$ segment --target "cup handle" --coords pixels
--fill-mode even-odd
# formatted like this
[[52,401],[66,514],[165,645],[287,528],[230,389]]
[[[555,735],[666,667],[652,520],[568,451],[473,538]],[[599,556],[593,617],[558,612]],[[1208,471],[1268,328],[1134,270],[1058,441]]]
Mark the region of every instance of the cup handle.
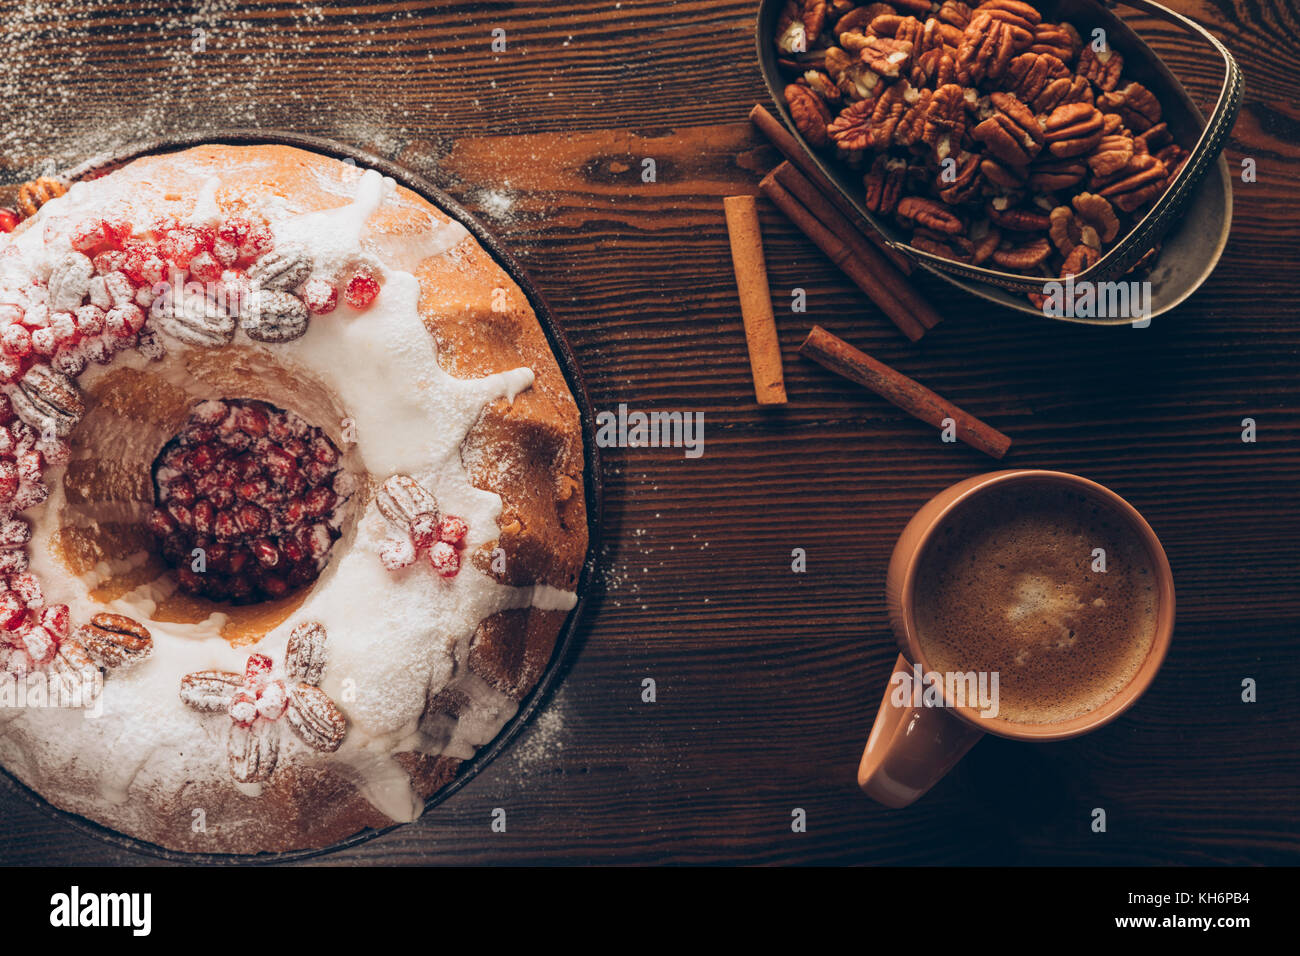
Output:
[[858,784],[866,794],[887,807],[896,808],[906,807],[922,796],[958,762],[984,734],[943,707],[917,707],[910,703],[901,706],[892,699],[899,692],[897,675],[906,673],[910,688],[913,665],[900,653],[883,697],[859,766]]

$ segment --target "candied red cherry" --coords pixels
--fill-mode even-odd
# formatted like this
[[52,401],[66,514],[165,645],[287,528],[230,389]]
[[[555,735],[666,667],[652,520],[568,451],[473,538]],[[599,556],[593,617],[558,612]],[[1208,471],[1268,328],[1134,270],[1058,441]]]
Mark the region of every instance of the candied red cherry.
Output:
[[247,534],[264,534],[269,527],[270,519],[268,513],[260,506],[250,503],[246,503],[237,510],[236,517],[240,530]]
[[28,356],[32,352],[31,333],[27,328],[19,324],[11,324],[0,330],[0,346],[6,354],[18,357]]
[[39,624],[29,624],[20,629],[20,641],[26,651],[36,663],[44,663],[52,659],[58,650],[59,643],[55,635]]
[[218,228],[217,235],[220,240],[239,246],[246,240],[253,226],[247,218],[236,216],[232,216],[225,219]]
[[226,563],[227,570],[233,574],[238,574],[242,572],[249,562],[249,553],[245,550],[241,548],[233,548],[228,555]]
[[216,282],[220,280],[224,271],[224,265],[215,257],[214,253],[204,250],[195,255],[189,262],[190,275],[196,280],[202,282]]
[[6,354],[0,354],[0,384],[12,384],[17,382],[25,372],[24,364],[20,358]]
[[280,681],[272,681],[264,686],[258,693],[256,704],[258,714],[268,720],[277,720],[286,711],[288,704],[288,695],[284,683]]
[[261,687],[269,677],[273,666],[271,658],[263,654],[253,654],[246,660],[245,675],[245,685],[252,687]]
[[130,221],[124,217],[115,215],[105,216],[102,222],[102,230],[106,241],[115,246],[119,247],[132,237],[133,227]]
[[74,316],[71,312],[55,312],[50,315],[50,327],[53,331],[59,346],[64,346],[74,344],[78,337]]
[[158,249],[160,254],[180,268],[188,269],[196,256],[205,251],[205,236],[198,230],[191,227],[182,227],[167,234],[159,243]]
[[74,225],[69,235],[69,240],[74,250],[87,254],[92,254],[96,250],[107,243],[104,220],[98,218],[87,218]]
[[154,239],[160,239],[169,233],[179,229],[181,224],[175,215],[166,214],[158,216],[152,221],[148,230],[149,235]]
[[257,702],[254,696],[245,692],[239,692],[233,696],[228,707],[228,713],[234,723],[246,727],[252,724],[258,715]]
[[409,530],[412,542],[417,549],[422,551],[430,547],[438,541],[439,517],[436,512],[427,512],[416,515],[411,521]]
[[[146,319],[144,312],[139,306],[132,304],[116,308],[108,312],[105,318],[105,329],[109,334],[118,338],[125,338],[138,333],[144,326]],[[33,348],[39,351],[34,333],[33,338]]]
[[359,269],[349,277],[345,285],[344,298],[351,307],[359,311],[368,308],[379,294],[380,288],[378,281],[370,271],[365,269]]
[[33,448],[19,453],[16,457],[16,463],[20,480],[30,482],[36,482],[40,480],[42,472],[42,464],[41,453]]
[[36,329],[31,332],[31,346],[34,353],[43,356],[53,356],[57,350],[59,344],[56,332],[50,327]]
[[264,223],[253,223],[250,228],[245,238],[239,245],[239,259],[249,261],[254,260],[270,251],[274,246],[274,237],[268,225]]
[[0,233],[12,233],[20,221],[20,217],[16,211],[8,207],[2,207],[0,210]]
[[264,570],[257,577],[258,584],[263,592],[273,598],[283,597],[289,590],[288,581],[280,575],[269,573]]
[[265,411],[255,406],[242,406],[235,411],[236,423],[238,430],[252,437],[260,437],[266,435],[269,425],[268,417]]
[[[125,262],[122,271],[133,283],[151,285],[163,281],[168,271],[167,264],[154,247],[142,241],[132,240],[124,246]],[[134,289],[130,296],[134,298]],[[106,282],[109,276],[105,276]]]
[[166,496],[168,501],[188,506],[192,506],[197,498],[194,486],[190,479],[186,477],[180,477],[166,486]]
[[409,539],[395,538],[388,541],[381,547],[380,554],[381,561],[387,570],[394,571],[412,564],[416,560],[417,554],[415,547]]
[[127,265],[127,257],[125,252],[119,249],[109,249],[96,254],[92,261],[96,275],[103,276],[122,270]]
[[263,568],[273,568],[280,564],[282,556],[280,551],[270,539],[263,537],[253,542],[252,549],[254,557]]
[[262,500],[269,489],[269,483],[263,478],[251,478],[234,485],[233,491],[237,497],[248,502],[256,502]]
[[293,537],[283,537],[280,542],[280,549],[286,561],[290,564],[296,565],[301,563],[306,560],[307,556],[306,548]]
[[71,459],[71,447],[69,442],[65,440],[54,440],[47,442],[43,442],[41,453],[45,463],[49,465],[64,465]]
[[240,529],[235,512],[230,509],[223,509],[216,514],[213,532],[219,541],[229,542],[238,539],[240,535]]
[[322,562],[329,551],[333,541],[333,537],[328,526],[322,523],[316,523],[310,527],[308,534],[307,545],[310,555],[318,564]]
[[437,531],[437,541],[448,543],[454,547],[461,547],[464,543],[468,529],[463,519],[452,515],[444,515],[439,523]]
[[70,621],[69,607],[65,604],[45,606],[40,613],[40,625],[59,638],[67,637],[69,631]]
[[206,499],[196,502],[192,509],[194,531],[198,534],[206,536],[212,534],[214,525],[216,511],[212,503]]
[[25,571],[29,563],[26,552],[18,550],[0,552],[0,575]]
[[263,465],[267,473],[273,479],[282,484],[290,481],[299,469],[295,458],[280,447],[273,447],[265,452],[262,458]]
[[317,487],[308,492],[303,502],[306,513],[312,517],[321,517],[327,515],[334,506],[337,499],[333,491],[325,487]]
[[77,332],[86,337],[97,335],[103,331],[106,314],[103,310],[94,305],[83,305],[74,312],[74,320]]
[[164,538],[176,531],[177,527],[176,523],[166,511],[156,507],[151,512],[147,520],[147,527],[157,537]]
[[191,416],[199,423],[211,426],[219,425],[227,416],[229,409],[225,403],[219,400],[205,400],[195,405],[191,412]]
[[336,309],[339,299],[338,290],[332,283],[320,278],[311,278],[306,281],[299,290],[299,294],[308,309],[312,314],[321,315],[329,314]]
[[13,591],[7,591],[0,595],[0,629],[11,631],[16,629],[26,621],[26,605],[19,595]]
[[211,252],[212,257],[223,267],[229,267],[235,265],[239,258],[239,246],[218,238],[213,244]]
[[439,540],[429,550],[429,561],[436,573],[445,578],[455,577],[460,568],[460,553],[450,544]]

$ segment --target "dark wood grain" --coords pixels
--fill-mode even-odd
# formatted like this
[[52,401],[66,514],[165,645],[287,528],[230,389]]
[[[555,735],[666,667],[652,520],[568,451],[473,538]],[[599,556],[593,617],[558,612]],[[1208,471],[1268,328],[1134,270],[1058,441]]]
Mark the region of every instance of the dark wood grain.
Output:
[[[774,410],[754,406],[720,197],[750,191],[778,159],[744,121],[749,106],[766,98],[752,52],[753,4],[741,1],[589,3],[365,3],[335,8],[268,2],[206,15],[184,4],[1,5],[8,62],[0,71],[9,117],[0,134],[0,178],[12,182],[148,136],[237,125],[290,128],[346,140],[401,162],[452,192],[509,242],[553,304],[584,368],[595,406],[704,411],[707,447],[697,461],[666,450],[611,450],[606,459],[607,532],[593,612],[560,690],[520,740],[468,787],[416,824],[324,860],[331,863],[606,862],[1178,864],[1300,862],[1297,636],[1300,632],[1300,344],[1294,279],[1300,269],[1300,23],[1286,0],[1177,0],[1172,5],[1210,27],[1241,59],[1248,93],[1226,155],[1232,168],[1255,158],[1259,182],[1236,183],[1233,234],[1221,265],[1197,296],[1148,330],[1080,328],[1009,314],[920,278],[946,322],[912,346],[769,205],[760,208],[791,404]],[[1150,693],[1121,720],[1086,738],[1040,747],[987,738],[927,797],[906,811],[885,811],[856,792],[855,767],[895,653],[881,602],[885,561],[908,516],[943,486],[991,467],[986,459],[794,354],[814,322],[888,362],[1014,438],[1007,465],[1064,468],[1106,483],[1142,509],[1167,546],[1180,604],[1173,651]],[[7,795],[1,798],[0,863],[150,862],[77,833]],[[1202,100],[1215,91],[1213,61],[1160,24],[1142,30]],[[1107,808],[1109,833],[1089,832],[1092,808]],[[1240,703],[1242,678],[1259,681],[1259,703]],[[489,831],[492,808],[508,809],[508,833]],[[807,291],[808,313],[790,314],[790,289]],[[789,571],[793,547],[808,550],[807,574]],[[639,702],[642,678],[657,680],[658,703]],[[1257,419],[1258,443],[1240,441],[1242,418]],[[794,807],[808,811],[808,833],[790,832]],[[492,53],[490,32],[506,29],[507,52]],[[208,31],[206,52],[190,50],[195,27]],[[656,182],[642,182],[643,159],[655,159]]]

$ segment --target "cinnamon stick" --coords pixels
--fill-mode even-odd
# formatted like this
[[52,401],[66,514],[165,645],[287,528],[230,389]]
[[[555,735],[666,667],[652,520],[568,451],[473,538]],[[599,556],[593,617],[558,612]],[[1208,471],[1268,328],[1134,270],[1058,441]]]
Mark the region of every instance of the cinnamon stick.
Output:
[[927,330],[888,288],[880,283],[861,260],[855,256],[855,249],[826,226],[769,174],[760,183],[760,188],[768,198],[864,292],[872,299],[910,341],[918,341]]
[[752,195],[724,197],[724,207],[750,362],[756,398],[759,404],[785,404],[787,399],[783,381],[783,370],[766,269],[756,203]]
[[956,437],[973,447],[997,459],[1002,459],[1012,445],[1010,438],[944,399],[929,389],[859,350],[818,326],[814,326],[799,350],[800,354],[838,374],[869,389],[915,417],[937,428],[943,428],[945,419],[951,419],[955,427]]
[[833,233],[845,240],[852,249],[855,258],[863,264],[871,275],[893,297],[928,331],[942,321],[942,317],[875,247],[865,240],[862,235],[810,181],[788,162],[783,162],[773,172],[774,177]]
[[[769,112],[761,105],[755,105],[749,115],[751,122],[786,159],[800,170],[852,224],[854,228],[870,240],[906,275],[910,275],[913,269],[912,261],[888,245],[869,223],[863,223],[861,215],[834,185],[828,181],[815,162],[786,128]],[[859,227],[859,223],[863,224],[866,228]]]

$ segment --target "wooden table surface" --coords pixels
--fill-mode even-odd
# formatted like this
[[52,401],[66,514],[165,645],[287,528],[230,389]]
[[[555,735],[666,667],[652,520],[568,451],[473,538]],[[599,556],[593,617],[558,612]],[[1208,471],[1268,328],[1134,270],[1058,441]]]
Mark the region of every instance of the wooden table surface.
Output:
[[[760,206],[791,404],[768,411],[754,406],[722,211],[722,196],[752,191],[776,158],[744,120],[751,104],[767,100],[753,54],[754,2],[358,3],[346,7],[258,4],[2,3],[0,180],[15,182],[154,135],[245,126],[294,129],[344,140],[393,159],[445,186],[511,245],[551,302],[584,368],[594,407],[704,412],[706,451],[612,449],[605,454],[606,532],[591,610],[561,687],[516,744],[457,795],[409,827],[322,860],[337,864],[630,862],[1171,864],[1300,862],[1298,795],[1300,580],[1300,394],[1295,299],[1300,182],[1300,25],[1288,0],[1172,0],[1231,47],[1246,73],[1247,96],[1226,152],[1232,170],[1254,158],[1258,181],[1236,184],[1232,236],[1219,268],[1192,300],[1146,329],[1075,327],[1003,312],[928,279],[920,284],[947,318],[920,345],[912,345],[768,204]],[[855,768],[895,653],[882,604],[884,565],[905,520],[936,491],[995,464],[794,354],[810,324],[818,323],[929,385],[1015,439],[1007,465],[1072,470],[1111,486],[1142,510],[1163,540],[1177,579],[1178,619],[1173,651],[1149,694],[1112,726],[1072,742],[1030,746],[988,737],[918,805],[889,812],[864,799],[855,786]],[[0,863],[150,863],[54,822],[11,794],[0,794]],[[1207,53],[1156,27],[1145,32],[1196,93],[1209,94],[1217,77]],[[806,289],[808,313],[790,314],[790,289]],[[1090,832],[1092,808],[1107,809],[1108,832]],[[791,573],[791,549],[807,549],[807,573]],[[1258,703],[1240,701],[1246,677],[1258,681]],[[507,809],[507,833],[489,829],[495,807]],[[644,678],[656,680],[657,702],[640,702]],[[807,811],[807,833],[791,832],[794,809]],[[1245,417],[1257,421],[1258,441],[1241,441]],[[505,30],[506,52],[490,49],[496,29]]]

